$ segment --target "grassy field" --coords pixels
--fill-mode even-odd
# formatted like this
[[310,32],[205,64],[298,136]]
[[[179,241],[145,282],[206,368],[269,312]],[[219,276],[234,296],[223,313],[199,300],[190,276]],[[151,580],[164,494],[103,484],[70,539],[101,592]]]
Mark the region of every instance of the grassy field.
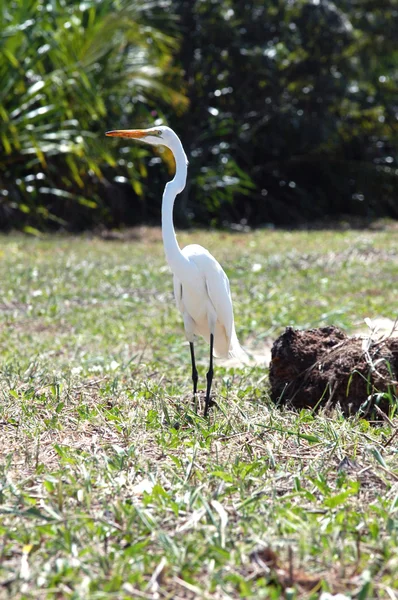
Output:
[[[1,237],[0,286],[1,401],[0,413],[0,598],[137,599],[319,598],[323,589],[358,599],[398,599],[398,461],[397,438],[390,440],[398,425],[398,419],[373,425],[359,418],[345,419],[337,411],[326,415],[275,409],[267,394],[267,369],[262,366],[231,368],[216,365],[214,387],[219,407],[206,421],[192,408],[189,351],[172,297],[172,285],[158,230],[141,230],[116,241],[85,237],[51,237],[40,240],[17,236]],[[244,345],[258,353],[288,325],[304,328],[332,324],[350,332],[364,327],[364,317],[397,317],[398,247],[396,226],[379,231],[260,232],[240,234],[195,232],[178,236],[182,245],[195,241],[203,244],[220,260],[231,280],[238,336]],[[201,342],[198,347],[200,389],[204,389],[208,348]]]

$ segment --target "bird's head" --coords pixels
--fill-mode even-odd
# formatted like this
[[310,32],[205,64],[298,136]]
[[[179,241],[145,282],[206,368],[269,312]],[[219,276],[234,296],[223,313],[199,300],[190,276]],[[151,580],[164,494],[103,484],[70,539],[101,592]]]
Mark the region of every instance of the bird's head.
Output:
[[136,139],[143,142],[153,145],[163,145],[169,147],[177,136],[173,131],[173,130],[166,126],[160,126],[147,129],[115,130],[106,132],[105,136],[128,138]]

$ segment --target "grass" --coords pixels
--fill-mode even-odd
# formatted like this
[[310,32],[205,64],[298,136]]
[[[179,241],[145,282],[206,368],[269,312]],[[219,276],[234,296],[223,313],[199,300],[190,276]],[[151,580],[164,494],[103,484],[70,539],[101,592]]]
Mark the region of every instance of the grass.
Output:
[[[345,419],[336,410],[332,415],[279,410],[268,401],[266,370],[262,366],[237,368],[215,367],[215,390],[220,410],[213,410],[208,421],[192,410],[189,355],[180,318],[172,301],[172,286],[158,230],[146,230],[130,239],[110,241],[87,237],[51,237],[40,240],[17,236],[2,237],[0,267],[1,309],[0,498],[0,598],[169,598],[174,600],[190,598],[319,598],[322,589],[359,599],[398,598],[398,457],[396,439],[389,442],[398,425],[398,419],[373,425],[359,418]],[[397,255],[396,230],[392,227],[382,231],[258,232],[248,234],[196,233],[179,235],[182,245],[196,240],[215,253],[230,277],[239,339],[255,351],[290,325],[308,328],[332,323],[350,332],[362,325],[364,317],[396,317]],[[204,387],[208,348],[201,342],[198,346],[200,385]]]

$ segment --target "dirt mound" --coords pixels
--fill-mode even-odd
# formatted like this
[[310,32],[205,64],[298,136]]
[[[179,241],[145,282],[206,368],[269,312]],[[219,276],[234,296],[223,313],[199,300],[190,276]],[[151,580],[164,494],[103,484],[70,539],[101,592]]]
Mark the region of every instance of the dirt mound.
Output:
[[288,327],[273,345],[270,369],[271,398],[279,404],[287,404],[296,408],[310,408],[333,405],[339,403],[344,414],[349,415],[361,410],[365,415],[370,416],[375,401],[381,410],[388,414],[390,406],[389,398],[382,393],[392,391],[398,396],[398,337],[374,340],[370,338],[349,337],[336,327],[328,327],[306,330],[298,330]]

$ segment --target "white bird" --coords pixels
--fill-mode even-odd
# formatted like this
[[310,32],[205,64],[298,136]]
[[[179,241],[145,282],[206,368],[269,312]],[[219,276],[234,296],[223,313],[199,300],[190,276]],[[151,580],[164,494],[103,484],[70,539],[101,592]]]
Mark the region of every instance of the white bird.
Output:
[[201,335],[210,345],[210,363],[207,375],[207,386],[204,416],[207,416],[211,404],[210,395],[213,376],[213,352],[216,357],[236,357],[242,359],[247,357],[239,343],[235,330],[232,301],[228,277],[216,259],[202,246],[195,244],[189,245],[181,250],[176,238],[173,222],[173,208],[176,196],[184,190],[186,182],[188,161],[180,140],[173,130],[163,125],[143,130],[117,130],[106,132],[107,136],[131,138],[153,145],[163,145],[171,150],[175,158],[176,170],[174,178],[165,185],[162,203],[162,234],[166,258],[174,277],[174,293],[177,306],[182,315],[186,337],[190,345],[192,368],[193,394],[197,392],[198,375],[195,361],[194,346],[194,335]]

